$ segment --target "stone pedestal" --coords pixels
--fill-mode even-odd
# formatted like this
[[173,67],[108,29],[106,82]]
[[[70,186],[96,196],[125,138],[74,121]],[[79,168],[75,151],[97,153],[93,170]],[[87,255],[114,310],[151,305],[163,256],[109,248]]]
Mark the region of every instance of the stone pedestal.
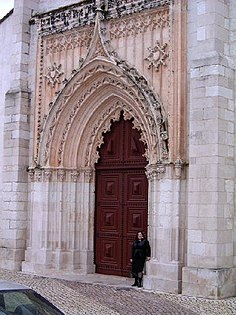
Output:
[[184,295],[201,297],[215,299],[224,298],[236,295],[236,268],[206,269],[208,268],[197,268],[183,267],[183,281],[182,292]]
[[36,252],[32,248],[28,248],[26,251],[25,261],[22,262],[22,271],[26,272],[42,274],[49,274],[61,271],[61,275],[68,272],[75,272],[81,274],[85,274],[94,273],[95,269],[93,262],[93,252],[89,251],[72,251],[55,250],[55,251],[43,249]]
[[152,260],[152,261],[146,263],[147,275],[144,276],[144,288],[156,291],[160,291],[178,294],[179,293],[181,293],[181,272],[182,268],[181,265],[175,262],[171,264],[171,263],[167,264],[157,262],[159,261]]

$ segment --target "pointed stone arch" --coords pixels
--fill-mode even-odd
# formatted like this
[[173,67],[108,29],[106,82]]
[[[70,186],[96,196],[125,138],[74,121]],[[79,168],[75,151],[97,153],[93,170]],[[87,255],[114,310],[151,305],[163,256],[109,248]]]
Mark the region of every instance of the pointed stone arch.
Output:
[[134,127],[140,130],[142,136],[142,140],[145,144],[147,148],[146,155],[149,164],[154,164],[168,158],[167,131],[167,124],[163,107],[158,97],[156,97],[143,77],[138,75],[137,71],[133,68],[131,68],[124,62],[120,62],[116,64],[104,57],[97,57],[85,65],[74,75],[61,92],[55,102],[52,106],[44,125],[37,164],[43,167],[64,167],[77,168],[89,166],[93,167],[98,158],[98,149],[103,141],[103,133],[109,130],[112,121],[118,120],[121,111],[123,111],[125,119],[133,118],[134,123]]

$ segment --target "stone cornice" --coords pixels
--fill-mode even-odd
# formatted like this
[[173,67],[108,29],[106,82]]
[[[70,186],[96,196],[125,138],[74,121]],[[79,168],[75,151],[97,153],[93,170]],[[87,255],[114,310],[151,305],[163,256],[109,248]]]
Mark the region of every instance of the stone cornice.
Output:
[[142,10],[153,9],[159,7],[167,6],[171,4],[173,0],[134,0],[131,2],[126,0],[122,0],[118,2],[113,0],[107,1],[96,1],[100,3],[95,5],[93,0],[85,3],[63,7],[49,12],[36,14],[31,18],[30,24],[36,24],[38,28],[41,35],[47,35],[52,33],[63,32],[66,30],[78,27],[92,25],[95,23],[96,13],[97,10],[100,10],[104,19],[108,20],[117,18],[144,11]]

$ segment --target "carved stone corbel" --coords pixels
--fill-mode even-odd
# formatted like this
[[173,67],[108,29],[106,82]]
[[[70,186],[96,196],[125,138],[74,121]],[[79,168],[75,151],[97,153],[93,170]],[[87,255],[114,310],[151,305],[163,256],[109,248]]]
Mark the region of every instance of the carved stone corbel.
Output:
[[50,182],[52,178],[52,170],[50,169],[45,169],[44,172],[44,181],[46,182]]
[[34,181],[37,182],[41,182],[42,180],[42,170],[37,168],[34,170]]
[[80,173],[79,171],[72,171],[71,174],[71,178],[73,182],[77,182],[79,177]]
[[160,162],[161,163],[151,164],[147,165],[146,170],[146,175],[149,181],[152,181],[156,179],[160,179],[162,175],[166,172],[166,169],[164,164]]
[[57,172],[57,177],[58,181],[63,182],[64,181],[66,177],[66,173],[65,170],[61,169],[60,168]]
[[174,163],[174,172],[175,178],[180,179],[184,176],[183,175],[184,167],[188,164],[180,159],[177,159]]
[[89,183],[94,182],[95,180],[94,175],[95,177],[95,170],[92,168],[87,168],[80,171],[83,173],[84,177],[84,182]]

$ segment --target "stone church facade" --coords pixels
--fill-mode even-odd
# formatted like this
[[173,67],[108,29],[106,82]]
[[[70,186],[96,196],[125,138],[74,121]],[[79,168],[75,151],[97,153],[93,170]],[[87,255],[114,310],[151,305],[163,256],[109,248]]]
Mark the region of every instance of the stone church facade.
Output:
[[[76,1],[16,0],[13,11],[0,21],[0,36],[2,47],[0,54],[1,79],[0,94],[1,117],[0,132],[0,184],[1,188],[0,227],[0,268],[47,275],[90,273],[98,272],[98,260],[110,276],[128,271],[129,244],[139,228],[146,230],[152,249],[152,259],[147,263],[144,287],[148,289],[213,298],[236,296],[235,162],[235,88],[236,6],[233,0],[176,0]],[[129,127],[123,137],[131,140],[122,144],[125,152],[131,152],[129,170],[125,159],[116,171],[109,165],[118,151],[112,132],[122,124]],[[99,162],[108,156],[108,162],[100,167],[105,173],[105,181],[99,181]],[[143,189],[142,180],[147,181],[147,190]],[[145,166],[136,163],[145,159]],[[104,201],[104,210],[99,210]],[[121,195],[121,202],[115,199]]]

